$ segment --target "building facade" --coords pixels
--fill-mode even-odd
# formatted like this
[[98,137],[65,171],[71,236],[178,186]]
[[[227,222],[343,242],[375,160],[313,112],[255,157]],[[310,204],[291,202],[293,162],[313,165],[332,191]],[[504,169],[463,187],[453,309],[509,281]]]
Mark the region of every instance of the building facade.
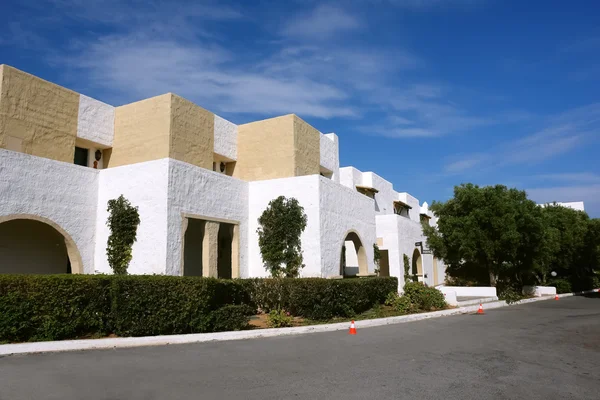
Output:
[[301,275],[332,278],[352,275],[367,276],[375,274],[374,243],[382,250],[379,274],[397,276],[403,281],[403,257],[406,253],[420,279],[432,285],[444,282],[444,265],[427,253],[420,221],[435,224],[435,216],[408,193],[395,192],[391,183],[371,172],[361,172],[352,167],[340,168],[337,134],[323,134],[293,114],[240,125],[234,124],[178,96],[170,93],[115,108],[3,64],[0,68],[0,273],[111,273],[106,257],[108,201],[122,195],[138,208],[141,219],[129,269],[131,274],[159,274],[221,277],[226,278],[267,276],[258,247],[257,220],[270,201],[281,195],[297,198],[308,216],[307,228],[301,237],[305,267]]

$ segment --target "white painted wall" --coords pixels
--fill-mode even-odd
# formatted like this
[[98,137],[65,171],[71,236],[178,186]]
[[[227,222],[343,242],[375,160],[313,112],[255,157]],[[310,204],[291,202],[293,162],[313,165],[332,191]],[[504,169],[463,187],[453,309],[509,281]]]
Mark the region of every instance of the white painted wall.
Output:
[[497,297],[496,287],[469,287],[449,286],[441,285],[437,286],[438,290],[442,291],[442,293],[453,292],[455,293],[457,297],[482,297],[480,298],[489,297]]
[[340,173],[340,184],[349,188],[356,190],[356,185],[363,185],[362,172],[353,167],[344,167],[339,169]]
[[231,223],[240,225],[240,277],[249,277],[248,262],[248,183],[226,175],[204,169],[173,159],[169,159],[168,198],[168,224],[166,233],[167,245],[167,252],[166,273],[170,275],[182,275],[183,239],[183,215],[185,214],[199,218]]
[[52,221],[66,231],[76,244],[82,259],[84,273],[94,273],[94,248],[99,171],[84,167],[21,153],[0,149],[0,217],[23,214],[35,215]]
[[366,251],[368,263],[368,272],[373,273],[375,268],[373,258],[373,246],[376,242],[376,236],[375,213],[373,205],[373,200],[355,190],[343,186],[319,176],[320,237],[321,255],[321,269],[323,277],[339,276],[340,258],[343,242],[349,232],[354,230],[358,235]]
[[95,270],[100,273],[112,273],[106,257],[106,246],[110,232],[106,224],[108,216],[107,205],[109,200],[118,198],[121,194],[131,202],[133,206],[139,207],[140,223],[137,233],[137,240],[132,247],[132,259],[128,270],[129,274],[167,274],[167,208],[169,169],[169,159],[161,159],[152,161],[106,169],[99,171],[99,184],[97,200],[97,218],[95,252]]
[[114,134],[114,107],[84,95],[80,95],[77,133],[77,137],[93,142],[105,147],[111,147],[113,142]]
[[296,198],[304,209],[307,216],[307,226],[301,237],[301,242],[305,267],[300,276],[321,277],[321,257],[319,202],[319,186],[320,178],[328,180],[317,175],[304,176],[262,181],[249,182],[248,236],[248,249],[249,277],[269,276],[263,265],[258,244],[258,236],[256,232],[258,228],[258,219],[270,201],[282,195]]
[[320,134],[320,165],[325,168],[333,172],[332,181],[339,183],[340,179],[339,174],[339,138],[333,133],[328,134]]
[[216,115],[214,117],[214,152],[231,160],[237,160],[237,142],[238,126]]
[[555,295],[557,294],[556,287],[536,286],[524,286],[522,290],[523,294],[526,295],[538,297],[545,296]]

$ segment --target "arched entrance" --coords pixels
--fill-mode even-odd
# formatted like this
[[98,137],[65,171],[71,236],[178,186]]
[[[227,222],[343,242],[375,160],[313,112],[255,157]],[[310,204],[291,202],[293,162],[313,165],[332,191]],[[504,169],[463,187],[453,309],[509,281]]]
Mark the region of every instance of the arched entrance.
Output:
[[365,248],[360,238],[356,232],[352,231],[347,233],[341,250],[340,271],[340,275],[347,277],[351,277],[359,275],[368,275],[368,261]]
[[419,250],[415,249],[413,252],[412,263],[412,274],[417,276],[419,282],[423,282],[423,275],[422,258]]
[[41,217],[30,215],[15,215],[11,216],[0,217],[0,273],[33,274],[83,273],[81,257],[74,242],[68,234],[54,222]]

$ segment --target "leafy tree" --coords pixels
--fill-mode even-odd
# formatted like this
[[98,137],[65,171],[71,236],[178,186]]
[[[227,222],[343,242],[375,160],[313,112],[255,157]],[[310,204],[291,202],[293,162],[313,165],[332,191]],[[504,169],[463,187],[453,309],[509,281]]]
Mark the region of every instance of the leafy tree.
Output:
[[128,267],[132,257],[132,245],[136,240],[137,232],[137,228],[140,222],[138,207],[132,206],[130,202],[122,195],[115,199],[109,200],[107,210],[109,213],[107,224],[111,232],[108,239],[107,248],[107,254],[108,262],[115,275],[126,275]]
[[471,184],[455,186],[453,198],[444,203],[434,202],[430,208],[438,217],[437,227],[423,225],[424,232],[427,237],[428,245],[435,255],[443,260],[448,267],[447,271],[450,275],[461,278],[473,279],[495,286],[501,276],[510,277],[517,280],[522,280],[522,272],[531,270],[541,249],[544,231],[540,207],[528,199],[525,192],[499,185],[483,187]]
[[265,267],[273,277],[298,277],[301,269],[304,268],[301,245],[301,235],[307,224],[307,217],[303,208],[295,198],[280,196],[270,202],[268,206],[258,219],[259,227],[257,231],[259,238],[259,246]]

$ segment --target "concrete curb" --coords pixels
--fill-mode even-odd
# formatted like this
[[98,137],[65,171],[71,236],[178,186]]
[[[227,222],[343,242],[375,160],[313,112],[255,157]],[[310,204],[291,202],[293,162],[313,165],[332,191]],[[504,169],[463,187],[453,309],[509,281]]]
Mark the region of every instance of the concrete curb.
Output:
[[[138,337],[93,339],[41,342],[0,345],[0,356],[21,354],[55,352],[85,350],[125,348],[177,344],[183,344],[250,339],[304,334],[308,333],[327,332],[346,330],[350,325],[346,322],[341,323],[317,325],[302,327],[264,329],[260,330],[178,335]],[[475,305],[433,312],[385,318],[356,321],[357,329],[363,328],[389,325],[462,314],[475,313],[478,309],[479,304]],[[510,306],[505,301],[497,301],[484,304],[486,310]],[[526,299],[513,304],[515,305],[554,299],[554,296]],[[600,288],[589,291],[557,295],[561,298],[596,292],[600,292]]]

